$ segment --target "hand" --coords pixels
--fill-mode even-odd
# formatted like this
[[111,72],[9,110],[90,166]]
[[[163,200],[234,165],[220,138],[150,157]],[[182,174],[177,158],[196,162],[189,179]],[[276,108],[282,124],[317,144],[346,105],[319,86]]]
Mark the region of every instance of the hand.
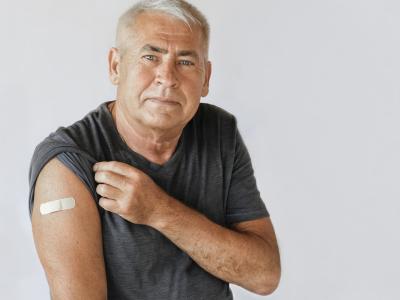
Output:
[[99,183],[96,189],[97,193],[102,196],[99,201],[99,205],[108,211],[118,214],[123,218],[133,223],[140,224],[150,225],[157,212],[162,206],[163,202],[168,196],[149,176],[140,170],[130,165],[121,162],[113,161],[108,162],[100,162],[95,164],[93,168],[95,172],[95,181]]

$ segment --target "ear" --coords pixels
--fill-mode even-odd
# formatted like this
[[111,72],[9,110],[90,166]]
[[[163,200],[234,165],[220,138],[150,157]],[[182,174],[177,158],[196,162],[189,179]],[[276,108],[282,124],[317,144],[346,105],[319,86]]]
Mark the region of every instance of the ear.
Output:
[[109,76],[110,80],[113,85],[117,85],[119,84],[120,72],[120,54],[118,49],[114,47],[112,47],[109,51],[108,58],[109,72]]
[[208,95],[209,91],[209,84],[212,70],[212,66],[210,61],[207,61],[205,68],[205,80],[202,88],[202,92],[201,96],[204,97],[205,97]]

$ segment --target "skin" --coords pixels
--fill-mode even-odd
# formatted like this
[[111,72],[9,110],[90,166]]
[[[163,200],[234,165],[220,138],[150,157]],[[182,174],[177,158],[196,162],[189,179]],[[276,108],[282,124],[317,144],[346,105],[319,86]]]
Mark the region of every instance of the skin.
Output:
[[271,294],[277,287],[280,279],[280,263],[277,243],[270,218],[263,218],[251,221],[236,223],[231,230],[214,223],[198,212],[186,206],[176,199],[170,196],[154,183],[152,179],[140,170],[124,163],[114,161],[110,162],[101,162],[94,165],[95,179],[97,183],[97,193],[102,196],[98,204],[106,210],[117,214],[132,223],[150,226],[162,233],[208,272],[225,281],[239,285],[248,290],[261,295]]
[[208,94],[209,81],[211,73],[211,63],[207,61],[201,31],[197,26],[192,27],[193,33],[186,24],[163,14],[143,13],[136,18],[136,23],[130,26],[141,30],[135,30],[135,35],[124,33],[123,37],[130,38],[122,49],[111,48],[109,55],[109,69],[111,82],[117,86],[117,99],[113,108],[113,115],[118,131],[129,147],[141,154],[153,162],[161,164],[169,159],[173,153],[183,129],[196,112],[200,102],[200,98]]
[[[33,237],[40,261],[45,271],[50,290],[52,300],[79,299],[107,299],[107,287],[102,244],[101,226],[100,219],[95,202],[84,184],[73,172],[57,159],[51,159],[39,174],[35,187],[34,202],[32,213],[32,227]],[[39,209],[41,203],[67,197],[75,197],[76,205],[73,209],[53,213],[46,215],[41,215]]]
[[[117,86],[117,97],[113,116],[119,132],[130,147],[152,161],[161,164],[167,161],[173,153],[180,135],[184,127],[197,111],[201,97],[208,94],[211,65],[204,50],[204,43],[200,28],[194,26],[192,31],[182,22],[163,14],[145,13],[137,17],[135,36],[123,49],[111,49],[109,56],[110,78]],[[280,278],[280,264],[278,248],[271,220],[267,218],[235,224],[232,230],[220,226],[170,196],[154,183],[151,178],[141,171],[129,165],[118,162],[102,162],[94,165],[95,179],[98,183],[97,192],[101,195],[100,204],[104,209],[118,214],[132,223],[149,225],[158,230],[189,255],[202,267],[215,276],[243,287],[258,294],[268,294],[275,290]],[[176,103],[154,103],[151,99],[155,97],[164,97]]]
[[[193,27],[191,32],[184,23],[163,14],[142,13],[131,29],[135,29],[135,38],[130,38],[123,49],[111,48],[109,55],[110,81],[117,85],[117,98],[110,108],[119,133],[130,148],[155,163],[163,164],[171,157],[184,127],[197,110],[201,97],[207,95],[212,65],[207,61],[200,29]],[[280,279],[280,258],[275,234],[270,218],[265,218],[233,224],[229,229],[214,223],[198,212],[186,206],[166,193],[145,173],[125,163],[112,161],[96,163],[93,168],[97,184],[97,192],[101,197],[99,203],[104,209],[117,214],[129,222],[151,226],[162,233],[208,272],[225,281],[239,285],[248,290],[261,295],[271,294],[277,287]],[[36,184],[32,222],[35,244],[48,279],[53,299],[106,299],[107,295],[103,256],[100,218],[93,199],[83,183],[57,159],[52,159],[41,172]],[[73,195],[78,205],[73,209],[42,216],[38,212],[40,203]]]

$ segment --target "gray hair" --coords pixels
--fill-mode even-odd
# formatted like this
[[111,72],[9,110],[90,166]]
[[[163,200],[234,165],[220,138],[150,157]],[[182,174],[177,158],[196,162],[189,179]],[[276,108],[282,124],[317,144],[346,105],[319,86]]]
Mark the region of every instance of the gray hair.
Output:
[[182,21],[191,29],[191,25],[199,26],[202,32],[205,45],[206,58],[208,55],[209,43],[210,29],[209,24],[205,16],[193,5],[183,0],[142,0],[123,13],[119,19],[117,28],[116,43],[117,48],[123,48],[124,41],[123,39],[124,33],[134,22],[137,15],[144,12],[159,12],[167,14],[176,18]]

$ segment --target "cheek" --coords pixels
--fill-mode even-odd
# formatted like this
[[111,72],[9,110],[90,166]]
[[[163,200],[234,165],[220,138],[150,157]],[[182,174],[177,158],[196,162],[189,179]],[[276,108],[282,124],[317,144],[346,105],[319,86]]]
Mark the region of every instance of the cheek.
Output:
[[193,89],[201,93],[202,88],[205,80],[205,70],[202,68],[199,67],[192,71],[190,78],[190,81]]
[[149,81],[153,79],[154,77],[154,70],[150,68],[140,64],[137,65],[131,69],[130,74],[131,79],[134,80]]
[[201,99],[201,90],[202,92],[201,86],[199,83],[199,79],[196,80],[186,81],[187,84],[181,89],[185,96],[186,100],[186,102],[184,108],[185,114],[189,116],[189,115],[193,115],[197,109]]
[[192,76],[188,76],[184,79],[186,84],[184,85],[185,89],[185,93],[188,99],[192,99],[196,100],[201,97],[201,94],[204,80],[202,76],[199,76],[199,74],[192,74]]
[[148,86],[152,84],[154,77],[153,72],[147,68],[139,65],[134,67],[128,68],[125,71],[123,83],[125,92],[126,94],[135,95],[140,95]]

